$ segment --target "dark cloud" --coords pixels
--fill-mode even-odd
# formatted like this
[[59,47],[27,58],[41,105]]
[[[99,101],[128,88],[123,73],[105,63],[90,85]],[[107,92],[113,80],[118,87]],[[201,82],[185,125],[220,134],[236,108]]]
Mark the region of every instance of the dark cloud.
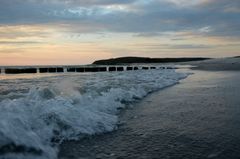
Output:
[[196,34],[200,34],[206,36],[213,36],[236,37],[240,37],[240,20],[239,16],[240,10],[240,0],[210,0],[200,1],[194,5],[187,5],[187,0],[184,5],[178,5],[167,0],[120,0],[81,0],[27,0],[2,0],[0,3],[0,24],[4,25],[33,24],[51,23],[60,25],[73,32],[83,33],[107,31],[114,32],[124,32],[139,33],[139,36],[162,36],[162,33],[167,32],[174,32],[189,31]]

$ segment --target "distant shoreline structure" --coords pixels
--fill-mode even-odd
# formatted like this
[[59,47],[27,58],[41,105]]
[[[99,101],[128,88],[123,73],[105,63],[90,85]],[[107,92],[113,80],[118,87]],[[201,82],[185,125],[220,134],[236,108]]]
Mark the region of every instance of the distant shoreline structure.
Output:
[[68,72],[73,73],[96,72],[116,72],[127,71],[144,70],[163,69],[175,69],[175,67],[167,66],[141,65],[133,65],[135,66],[129,65],[112,65],[106,66],[92,65],[90,66],[74,66],[76,67],[70,66],[61,66],[55,67],[57,66],[41,67],[29,67],[25,66],[19,67],[4,67],[0,68],[0,74],[27,74],[46,73],[66,73]]
[[208,60],[212,58],[198,57],[191,57],[173,58],[158,58],[140,57],[118,57],[120,58],[115,58],[100,60],[96,60],[98,61],[93,62],[93,64],[98,65],[114,65],[125,64],[142,63],[148,64],[151,63],[164,63],[181,62],[199,61]]
[[54,73],[75,72],[103,72],[124,71],[139,70],[141,69],[145,70],[152,69],[173,69],[172,67],[168,67],[162,66],[158,67],[154,66],[150,66],[151,64],[158,63],[162,63],[179,62],[200,61],[209,59],[211,58],[157,58],[137,57],[122,57],[118,58],[114,58],[105,60],[100,60],[93,62],[94,63],[89,65],[67,66],[1,66],[0,69],[0,73],[7,74],[16,74],[37,73]]
[[226,70],[224,69],[239,70],[240,66],[239,60],[240,56],[234,56],[236,57],[214,58],[193,57],[187,58],[158,58],[136,57],[124,57],[108,59],[104,60],[99,60],[92,63],[94,64],[84,65],[46,65],[24,66],[0,66],[0,74],[15,74],[38,73],[55,73],[78,72],[104,72],[125,71],[137,70],[164,69],[176,69],[176,67],[168,66],[172,64],[175,65],[191,65],[196,66],[191,69],[202,69],[206,70],[217,69]]

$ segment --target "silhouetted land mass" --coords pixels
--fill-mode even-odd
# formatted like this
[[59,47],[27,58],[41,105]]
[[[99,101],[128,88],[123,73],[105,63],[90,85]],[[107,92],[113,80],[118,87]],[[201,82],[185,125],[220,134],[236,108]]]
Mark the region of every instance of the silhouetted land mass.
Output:
[[119,57],[121,58],[116,58],[100,60],[93,62],[93,64],[102,65],[112,65],[123,64],[140,63],[162,63],[179,62],[183,62],[196,61],[200,61],[209,59],[211,58],[204,58],[200,57],[192,58],[157,58],[139,57]]

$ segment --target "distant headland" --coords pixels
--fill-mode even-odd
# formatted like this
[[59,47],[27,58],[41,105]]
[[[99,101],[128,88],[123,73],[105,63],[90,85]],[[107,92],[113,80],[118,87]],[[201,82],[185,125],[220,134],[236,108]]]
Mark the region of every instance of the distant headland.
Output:
[[158,58],[140,57],[121,57],[117,58],[113,58],[109,59],[98,60],[94,62],[93,63],[93,64],[100,65],[113,65],[124,64],[141,63],[163,63],[180,62],[199,61],[211,59],[209,58],[197,57],[193,57],[187,58],[189,57],[179,58]]

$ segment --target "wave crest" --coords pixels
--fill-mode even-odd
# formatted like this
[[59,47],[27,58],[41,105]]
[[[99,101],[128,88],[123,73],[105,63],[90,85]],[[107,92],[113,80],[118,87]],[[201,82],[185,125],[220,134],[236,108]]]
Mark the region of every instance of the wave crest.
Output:
[[[7,158],[16,158],[16,154],[26,155],[24,158],[30,157],[35,158],[57,158],[57,145],[66,139],[78,139],[86,135],[91,135],[111,131],[115,129],[118,121],[117,116],[119,109],[142,98],[151,92],[175,84],[181,79],[186,77],[186,74],[177,73],[173,70],[155,70],[151,71],[144,71],[113,73],[103,73],[89,74],[78,76],[74,75],[70,76],[66,79],[65,77],[44,78],[44,81],[51,81],[47,84],[37,84],[33,82],[37,86],[31,87],[27,94],[22,94],[21,98],[9,99],[5,99],[0,102],[0,155],[4,155]],[[18,152],[19,147],[22,151]],[[50,80],[56,80],[53,82]]]

